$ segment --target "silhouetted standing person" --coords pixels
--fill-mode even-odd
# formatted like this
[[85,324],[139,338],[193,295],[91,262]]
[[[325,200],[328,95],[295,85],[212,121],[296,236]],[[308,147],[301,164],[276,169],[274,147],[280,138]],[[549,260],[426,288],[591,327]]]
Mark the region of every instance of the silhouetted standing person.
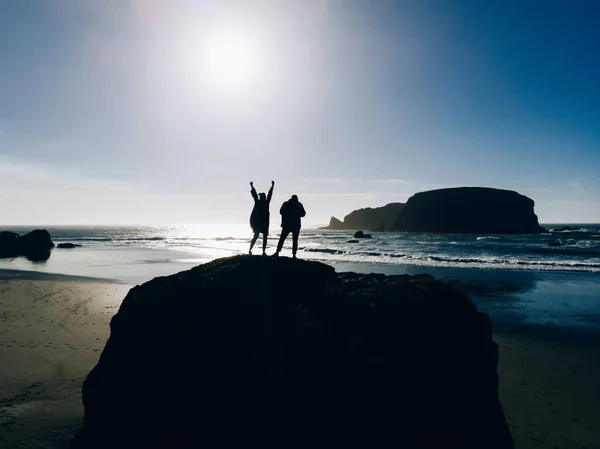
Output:
[[263,233],[263,255],[265,255],[268,235],[270,216],[269,207],[273,192],[274,185],[274,181],[272,181],[271,188],[269,189],[268,196],[263,193],[257,194],[252,182],[250,182],[251,188],[251,194],[254,200],[254,206],[250,218],[250,224],[254,233],[254,235],[250,244],[249,254],[252,255],[252,250],[260,234]]
[[273,255],[278,256],[288,235],[292,233],[293,242],[292,251],[294,259],[296,256],[298,245],[298,239],[301,227],[301,218],[305,216],[306,214],[304,207],[298,200],[297,195],[292,195],[291,199],[283,203],[280,210],[280,214],[282,215],[282,221],[281,225],[282,229],[281,235],[278,243],[277,250]]

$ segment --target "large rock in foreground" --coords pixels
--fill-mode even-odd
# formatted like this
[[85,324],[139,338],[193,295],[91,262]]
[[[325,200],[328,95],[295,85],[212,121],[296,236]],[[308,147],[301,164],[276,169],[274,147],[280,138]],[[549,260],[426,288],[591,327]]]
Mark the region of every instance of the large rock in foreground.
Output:
[[545,229],[539,226],[538,219],[534,212],[534,201],[527,197],[512,191],[489,188],[475,187],[461,187],[428,191],[415,194],[407,202],[402,212],[393,226],[392,230],[414,232],[456,233],[493,234],[527,234],[545,232]]
[[45,230],[34,230],[22,236],[12,232],[6,231],[0,232],[0,257],[10,257],[25,256],[34,261],[38,261],[47,260],[50,254],[50,250],[54,247],[50,234]]
[[330,225],[321,229],[340,230],[357,230],[366,229],[372,231],[377,231],[382,232],[390,229],[399,216],[404,206],[404,203],[391,203],[382,207],[374,208],[365,208],[356,210],[345,216],[343,222],[331,216]]
[[414,277],[336,273],[332,267],[316,262],[255,256],[238,256],[219,260],[168,277],[158,278],[132,289],[111,321],[111,334],[98,363],[82,386],[85,415],[83,427],[73,442],[73,448],[298,447],[512,448],[512,442],[498,398],[497,345],[492,341],[490,320],[467,297],[426,275]]

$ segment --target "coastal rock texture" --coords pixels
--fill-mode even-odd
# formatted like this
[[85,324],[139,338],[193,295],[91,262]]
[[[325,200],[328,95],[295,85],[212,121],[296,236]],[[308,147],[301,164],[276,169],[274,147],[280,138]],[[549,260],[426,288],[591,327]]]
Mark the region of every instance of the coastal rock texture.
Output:
[[513,448],[512,441],[498,397],[498,349],[491,337],[491,325],[487,315],[478,312],[470,299],[426,274],[413,277],[336,273],[332,267],[317,262],[255,256],[237,256],[214,261],[171,276],[157,278],[130,290],[111,322],[111,334],[98,362],[83,384],[84,424],[72,444],[73,449],[117,447],[322,447]]
[[32,260],[44,260],[48,258],[50,254],[50,250],[54,247],[50,234],[45,230],[34,230],[22,236],[12,232],[6,231],[0,232],[0,257],[10,257],[25,256]]
[[512,191],[489,188],[475,187],[462,187],[436,190],[418,193],[410,197],[402,212],[393,226],[391,230],[415,232],[456,233],[524,234],[538,233],[546,231],[538,224],[538,219],[534,212],[534,201],[527,197]]
[[372,238],[371,234],[366,234],[362,231],[357,231],[354,235],[353,237],[356,239],[370,239]]
[[365,208],[356,210],[345,216],[343,222],[332,216],[329,226],[322,229],[341,230],[353,230],[366,229],[368,230],[382,232],[390,229],[399,216],[404,206],[404,203],[391,203],[382,207],[374,208]]

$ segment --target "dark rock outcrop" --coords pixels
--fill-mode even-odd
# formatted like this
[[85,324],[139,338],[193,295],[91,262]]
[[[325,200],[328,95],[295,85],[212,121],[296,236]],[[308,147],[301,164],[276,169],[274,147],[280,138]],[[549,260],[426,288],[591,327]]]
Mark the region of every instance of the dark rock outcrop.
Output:
[[83,245],[78,244],[68,243],[59,243],[57,246],[57,248],[66,249],[72,249],[77,247],[81,247]]
[[545,232],[544,228],[540,227],[537,217],[534,212],[534,204],[533,200],[514,191],[477,187],[461,187],[428,191],[415,194],[410,198],[392,229],[396,231],[448,233],[525,234]]
[[3,254],[16,254],[19,246],[19,234],[8,231],[2,231],[0,234],[0,256]]
[[498,347],[492,340],[490,320],[467,297],[428,276],[391,276],[336,273],[332,267],[320,263],[284,258],[240,256],[218,260],[168,277],[158,278],[130,290],[111,322],[111,334],[97,364],[83,384],[84,424],[73,443],[72,448],[191,447],[311,447],[512,448],[512,441],[498,397]]
[[354,235],[353,237],[356,239],[370,239],[373,237],[369,234],[366,234],[362,231],[357,231]]
[[404,206],[404,203],[391,203],[382,207],[374,208],[365,208],[356,210],[345,216],[343,222],[332,216],[329,226],[321,229],[344,230],[355,230],[364,229],[381,232],[390,229],[399,216]]
[[348,240],[347,243],[359,243],[359,240],[355,239],[350,239],[352,240]]
[[385,223],[383,222],[376,228],[371,230],[374,232],[385,232],[386,228],[385,227]]
[[0,257],[11,257],[24,256],[33,261],[42,261],[47,260],[50,255],[50,251],[54,246],[49,233],[45,230],[34,230],[22,236],[12,232],[5,231],[0,233]]
[[334,217],[331,217],[329,225],[327,227],[319,228],[321,229],[340,230],[344,230],[344,224],[338,219]]

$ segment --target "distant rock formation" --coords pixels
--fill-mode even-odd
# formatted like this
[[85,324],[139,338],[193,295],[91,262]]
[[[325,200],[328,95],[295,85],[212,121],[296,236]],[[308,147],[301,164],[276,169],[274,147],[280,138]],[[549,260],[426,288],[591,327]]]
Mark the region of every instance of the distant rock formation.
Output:
[[357,231],[354,235],[353,237],[356,239],[370,239],[372,238],[371,234],[366,234],[362,231]]
[[376,232],[383,232],[390,229],[399,216],[404,206],[404,203],[391,203],[382,207],[374,208],[365,208],[356,210],[345,216],[343,222],[334,217],[331,218],[329,226],[320,229],[343,230],[354,230],[365,229]]
[[71,448],[194,447],[343,447],[470,448],[509,449],[514,447],[498,397],[498,347],[492,340],[489,316],[478,312],[470,299],[429,276],[387,276],[376,274],[336,273],[332,267],[317,262],[254,256],[237,256],[214,261],[171,276],[158,278],[131,289],[111,322],[111,333],[99,361],[83,383],[84,422]]
[[57,246],[57,248],[66,249],[72,249],[77,247],[81,247],[83,245],[78,244],[68,243],[59,243]]
[[496,234],[527,234],[545,232],[544,228],[540,227],[537,217],[534,212],[534,204],[533,200],[514,191],[477,187],[463,187],[435,190],[417,193],[410,198],[393,226],[391,230],[414,232]]
[[321,228],[321,229],[340,230],[344,230],[344,224],[338,219],[334,217],[331,217],[329,225],[326,227]]
[[49,233],[45,230],[34,230],[22,236],[12,232],[6,231],[0,232],[0,258],[24,256],[33,261],[42,261],[47,260],[50,255],[50,251],[54,246]]

